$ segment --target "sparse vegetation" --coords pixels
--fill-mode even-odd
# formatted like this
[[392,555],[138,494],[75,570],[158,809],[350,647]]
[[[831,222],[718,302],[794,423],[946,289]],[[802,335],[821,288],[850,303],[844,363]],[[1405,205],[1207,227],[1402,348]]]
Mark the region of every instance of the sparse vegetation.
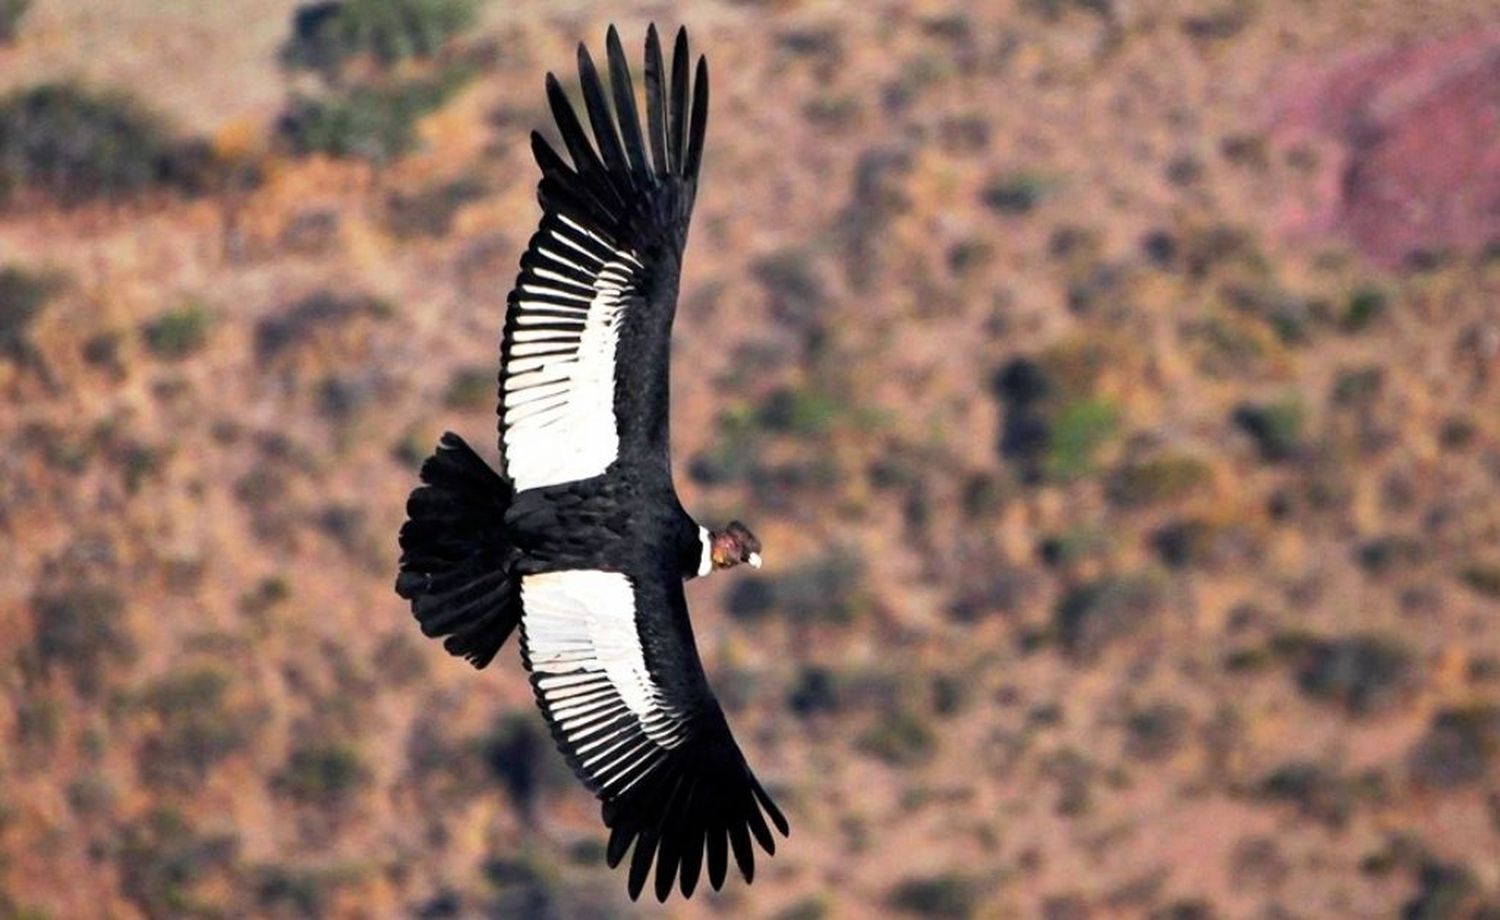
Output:
[[555,744],[532,712],[515,712],[502,715],[481,742],[482,757],[492,773],[504,786],[518,809],[528,816],[534,814],[539,796],[548,791],[563,788],[571,779],[566,767],[556,755]]
[[1306,410],[1301,400],[1295,397],[1287,397],[1273,402],[1243,405],[1234,412],[1234,423],[1253,438],[1263,458],[1273,462],[1290,458],[1303,444]]
[[1063,648],[1073,656],[1084,659],[1095,657],[1109,646],[1140,633],[1160,612],[1164,599],[1157,580],[1147,575],[1109,576],[1077,586],[1065,594],[1057,605],[1054,616],[1054,630]]
[[160,786],[191,786],[200,782],[219,762],[243,749],[251,739],[251,723],[245,716],[230,709],[225,699],[231,680],[226,672],[212,667],[198,667],[168,674],[145,691],[141,704],[156,718],[156,729],[141,748],[140,769],[147,782]]
[[102,92],[67,83],[47,83],[17,91],[0,100],[0,198],[14,201],[20,196],[41,195],[66,206],[94,200],[119,200],[139,195],[154,188],[175,188],[186,191],[201,191],[206,172],[213,170],[212,157],[198,144],[177,140],[159,119],[134,100],[120,93]]
[[1036,208],[1055,186],[1055,181],[1036,173],[1018,172],[995,177],[984,190],[983,201],[990,209],[1002,214],[1015,216],[1028,214]]
[[892,909],[911,915],[949,920],[962,920],[974,916],[984,900],[984,888],[977,878],[964,874],[948,873],[933,876],[913,878],[902,882],[893,889],[887,902]]
[[84,584],[35,597],[32,604],[35,621],[35,650],[43,667],[62,667],[69,671],[79,692],[89,697],[97,692],[110,665],[128,663],[136,655],[136,646],[125,622],[125,600],[119,592],[109,587]]
[[292,35],[282,50],[282,59],[288,66],[336,73],[354,58],[368,58],[387,68],[406,59],[432,57],[473,24],[478,4],[477,0],[347,0],[307,4],[299,8],[294,19]]
[[1408,766],[1412,779],[1420,785],[1442,789],[1472,784],[1483,778],[1500,756],[1500,707],[1488,704],[1474,704],[1467,706],[1442,710],[1435,714],[1425,735],[1413,746],[1408,756]]
[[435,75],[385,83],[357,86],[350,90],[320,96],[295,96],[278,126],[278,133],[289,152],[301,156],[323,154],[334,157],[356,158],[384,164],[411,152],[417,144],[417,123],[422,117],[436,110],[472,76],[473,70],[464,62],[448,65]]
[[475,367],[458,368],[452,375],[444,395],[444,403],[452,409],[469,410],[484,408],[492,408],[497,399],[498,387],[495,370],[491,367]]
[[61,281],[55,276],[33,273],[11,265],[0,270],[0,357],[20,361],[28,360],[33,355],[33,347],[29,335],[30,326],[40,315],[59,287]]
[[893,766],[905,768],[921,765],[931,758],[937,746],[937,740],[933,731],[919,715],[905,709],[897,709],[879,717],[874,725],[859,737],[859,749]]
[[346,743],[318,739],[304,741],[293,748],[276,782],[279,791],[300,803],[334,809],[347,805],[369,782],[370,772],[360,751]]
[[[1500,587],[1498,242],[1466,163],[1492,44],[1460,2],[1324,4],[1278,0],[1027,0],[998,4],[820,4],[741,0],[715,24],[688,24],[716,87],[673,335],[672,453],[684,508],[712,527],[741,517],[764,539],[766,564],[684,584],[705,674],[749,764],[793,825],[755,875],[665,906],[682,915],[1046,917],[1489,916],[1500,905],[1490,853],[1500,850],[1500,662],[1491,622]],[[423,635],[392,588],[404,502],[441,430],[455,429],[494,465],[495,334],[535,212],[529,129],[555,140],[539,75],[555,70],[587,127],[571,45],[582,38],[609,81],[600,16],[532,3],[534,15],[480,0],[301,0],[264,27],[209,3],[185,33],[179,2],[86,15],[67,3],[32,4],[0,55],[16,72],[0,95],[0,544],[0,620],[15,629],[0,666],[0,917],[618,916],[630,865],[605,869],[609,837],[531,702],[516,637],[478,674]],[[655,14],[670,58],[674,28],[653,5],[620,29],[639,97],[643,17]],[[167,42],[100,41],[116,26]]]
[[1212,482],[1213,470],[1202,458],[1190,455],[1166,453],[1125,464],[1114,473],[1109,486],[1110,496],[1116,503],[1129,507],[1135,507],[1182,499]]
[[153,354],[163,359],[175,361],[184,359],[197,352],[207,343],[212,325],[212,316],[204,305],[194,300],[184,305],[162,314],[144,327],[143,332],[146,344]]
[[1392,705],[1409,686],[1415,676],[1412,655],[1404,646],[1390,638],[1361,634],[1329,640],[1319,640],[1308,643],[1297,673],[1298,686],[1308,695],[1340,704],[1353,714],[1366,715]]
[[17,35],[21,21],[30,7],[31,0],[0,0],[0,43],[8,43],[14,41]]

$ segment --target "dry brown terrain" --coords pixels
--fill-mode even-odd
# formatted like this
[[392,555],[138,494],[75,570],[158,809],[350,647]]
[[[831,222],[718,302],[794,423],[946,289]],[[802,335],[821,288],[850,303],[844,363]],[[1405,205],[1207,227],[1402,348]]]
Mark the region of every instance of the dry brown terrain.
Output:
[[[226,172],[197,185],[188,165],[122,194],[82,196],[21,182],[0,211],[0,547],[0,917],[866,917],[1500,917],[1500,129],[1500,4],[1491,0],[1068,0],[490,4],[432,60],[354,61],[337,77],[290,69],[293,3],[36,0],[0,53],[0,93],[63,79],[130,94]],[[689,586],[701,652],[743,747],[792,822],[792,835],[755,880],[685,902],[632,905],[604,861],[597,807],[551,749],[514,650],[480,673],[423,639],[392,587],[403,504],[421,459],[447,428],[494,453],[493,366],[506,293],[538,214],[526,131],[544,123],[542,73],[568,74],[579,39],[599,48],[609,21],[635,46],[647,22],[686,24],[711,61],[714,105],[675,338],[673,432],[684,504],[706,522],[742,516],[765,542],[767,567]],[[277,122],[296,96],[443,78],[458,73],[403,151],[327,155]],[[0,179],[12,166],[1,107]]]

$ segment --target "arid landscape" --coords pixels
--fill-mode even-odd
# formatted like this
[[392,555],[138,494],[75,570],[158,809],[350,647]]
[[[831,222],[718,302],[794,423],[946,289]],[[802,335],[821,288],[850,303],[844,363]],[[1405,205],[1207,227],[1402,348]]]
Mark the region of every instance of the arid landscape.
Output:
[[[700,4],[349,0],[342,6],[242,0],[0,0],[0,596],[0,918],[352,917],[1163,918],[1500,918],[1500,4],[1491,0],[994,0],[741,0]],[[765,570],[727,572],[687,588],[705,666],[745,751],[793,827],[751,886],[633,905],[605,860],[599,808],[553,750],[513,645],[480,672],[423,638],[393,587],[405,498],[440,433],[454,429],[495,459],[495,359],[506,295],[538,215],[527,132],[547,126],[543,74],[575,90],[574,48],[616,23],[633,50],[648,24],[686,25],[711,65],[714,103],[674,342],[673,447],[683,503],[706,523],[743,518],[765,542]]]

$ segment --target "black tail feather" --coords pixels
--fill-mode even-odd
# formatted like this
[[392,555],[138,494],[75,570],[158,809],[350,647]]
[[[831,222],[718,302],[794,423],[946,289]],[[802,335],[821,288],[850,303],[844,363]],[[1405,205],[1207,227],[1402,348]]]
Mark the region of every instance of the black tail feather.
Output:
[[517,587],[508,573],[516,552],[504,537],[502,520],[514,494],[511,484],[495,472],[457,435],[445,432],[435,453],[424,462],[420,474],[424,485],[412,491],[407,503],[408,519],[400,531],[401,561],[395,588],[398,595],[408,600],[425,636],[446,636],[443,647],[451,654],[464,657],[478,668],[487,666],[519,623],[521,613]]

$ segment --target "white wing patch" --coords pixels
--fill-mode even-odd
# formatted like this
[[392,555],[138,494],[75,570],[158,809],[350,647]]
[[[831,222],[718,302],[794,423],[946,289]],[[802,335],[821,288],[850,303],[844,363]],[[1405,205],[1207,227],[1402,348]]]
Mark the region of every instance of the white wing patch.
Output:
[[619,438],[614,410],[616,349],[624,305],[632,291],[633,269],[641,264],[632,252],[618,250],[566,217],[543,232],[533,252],[539,258],[524,274],[515,294],[510,350],[502,374],[505,467],[518,491],[579,480],[601,475],[618,456]]
[[539,704],[586,776],[604,792],[619,794],[651,771],[663,754],[684,741],[683,716],[670,707],[647,669],[636,628],[634,589],[627,575],[612,572],[578,570],[524,576],[522,580],[522,635]]

